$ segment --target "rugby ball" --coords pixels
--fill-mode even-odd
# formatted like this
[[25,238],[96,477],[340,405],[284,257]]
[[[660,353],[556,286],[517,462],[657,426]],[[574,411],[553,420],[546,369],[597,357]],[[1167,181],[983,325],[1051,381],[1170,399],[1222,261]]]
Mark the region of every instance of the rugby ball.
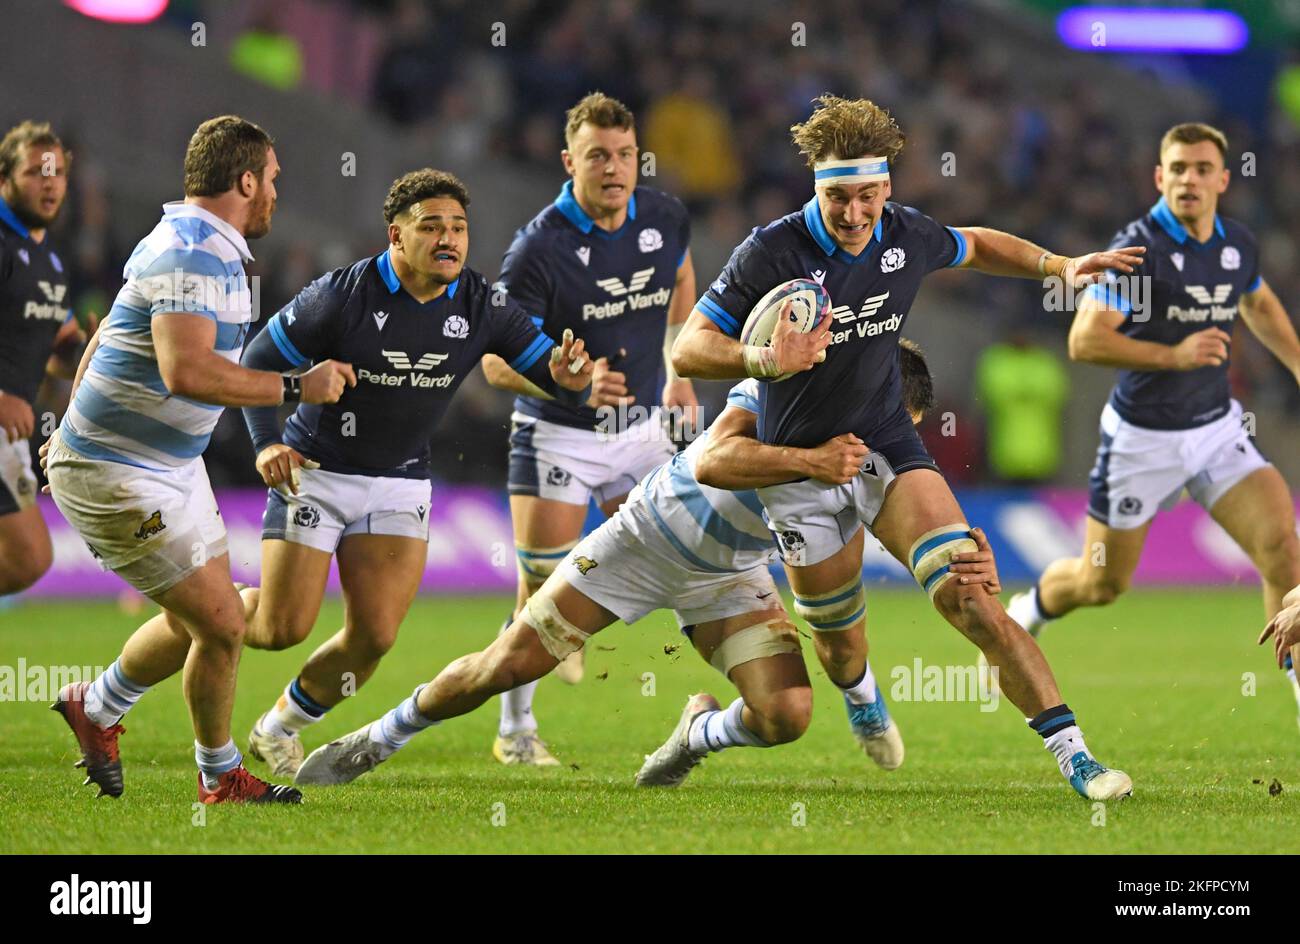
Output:
[[[830,312],[832,305],[830,297],[822,285],[810,279],[792,279],[773,288],[756,303],[747,318],[740,337],[741,343],[761,347],[769,345],[785,303],[790,302],[790,310],[787,316],[799,332],[808,333]],[[783,381],[794,375],[789,373],[769,379],[773,382]]]

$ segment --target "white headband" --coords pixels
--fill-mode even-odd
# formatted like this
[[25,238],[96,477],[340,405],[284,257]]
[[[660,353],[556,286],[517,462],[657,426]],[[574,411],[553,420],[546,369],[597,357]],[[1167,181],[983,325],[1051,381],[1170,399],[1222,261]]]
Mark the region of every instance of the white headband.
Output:
[[819,162],[814,165],[814,180],[816,188],[823,188],[839,184],[854,184],[880,182],[889,180],[888,160],[882,157],[867,156],[846,160],[831,160]]

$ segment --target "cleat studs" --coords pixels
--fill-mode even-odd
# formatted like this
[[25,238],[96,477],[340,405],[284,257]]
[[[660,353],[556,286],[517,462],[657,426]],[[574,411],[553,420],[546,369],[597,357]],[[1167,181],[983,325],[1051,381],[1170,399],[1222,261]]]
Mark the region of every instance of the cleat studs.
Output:
[[92,781],[91,777],[87,776],[82,785],[84,786],[91,785]]
[[84,768],[86,765],[86,761],[84,757],[74,762],[74,768]]

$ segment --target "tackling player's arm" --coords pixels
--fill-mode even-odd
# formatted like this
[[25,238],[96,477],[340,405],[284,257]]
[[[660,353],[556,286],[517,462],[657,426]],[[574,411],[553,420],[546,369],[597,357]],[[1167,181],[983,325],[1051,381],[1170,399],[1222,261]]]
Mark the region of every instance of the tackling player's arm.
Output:
[[1284,306],[1268,284],[1261,280],[1258,288],[1242,295],[1239,309],[1243,320],[1252,333],[1275,355],[1300,383],[1300,340]]
[[1219,328],[1208,328],[1189,335],[1175,346],[1128,337],[1119,330],[1126,318],[1125,314],[1092,297],[1085,297],[1080,303],[1068,336],[1068,353],[1071,360],[1124,369],[1148,371],[1165,370],[1191,370],[1206,366],[1218,366],[1227,359],[1230,336]]
[[869,449],[859,438],[851,433],[838,436],[812,449],[761,443],[757,438],[757,414],[738,406],[729,405],[709,428],[708,440],[696,463],[694,474],[701,484],[731,490],[752,489],[810,477],[835,485],[848,483],[859,473]]
[[[635,398],[626,396],[625,374],[612,370],[609,359],[602,357],[593,362],[591,393],[585,405],[595,409],[605,406],[634,403]],[[485,378],[491,386],[518,394],[545,400],[552,400],[556,398],[526,377],[511,369],[505,360],[494,354],[486,353],[480,361]]]
[[72,379],[77,375],[78,369],[88,336],[97,333],[98,317],[92,312],[88,316],[88,332],[82,330],[75,316],[70,314],[56,335],[52,346],[54,351],[46,362],[46,375],[62,380]]
[[1127,246],[1071,257],[1054,254],[1031,242],[1015,235],[982,227],[955,227],[965,241],[966,256],[956,267],[974,269],[992,275],[1037,279],[1060,277],[1075,285],[1089,284],[1110,268],[1129,274],[1141,263],[1146,250],[1144,246]]

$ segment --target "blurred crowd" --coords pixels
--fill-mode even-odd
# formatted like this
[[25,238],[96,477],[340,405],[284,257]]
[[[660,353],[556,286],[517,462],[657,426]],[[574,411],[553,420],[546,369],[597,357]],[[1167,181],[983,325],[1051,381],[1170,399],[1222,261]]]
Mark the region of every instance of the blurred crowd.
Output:
[[[812,98],[824,91],[871,98],[889,107],[908,135],[909,145],[893,171],[895,197],[953,225],[990,225],[1029,237],[1059,252],[1076,253],[1106,245],[1117,228],[1156,201],[1151,176],[1159,136],[1172,121],[1139,92],[1118,107],[1089,80],[1102,61],[1012,35],[990,42],[984,14],[952,0],[819,0],[815,2],[734,4],[723,0],[670,0],[666,2],[525,0],[485,5],[464,0],[250,0],[236,5],[243,24],[230,52],[231,65],[276,88],[308,87],[376,109],[403,132],[435,134],[454,167],[491,155],[556,173],[564,109],[596,87],[624,100],[637,113],[641,147],[655,156],[655,177],[644,181],[679,195],[692,210],[695,237],[732,247],[755,225],[785,214],[809,198],[809,174],[789,142],[788,127],[808,114]],[[1255,176],[1236,176],[1222,209],[1260,234],[1265,275],[1292,312],[1300,310],[1300,130],[1278,108],[1269,120],[1248,125],[1228,111],[1175,117],[1213,122],[1230,136],[1234,172],[1244,151],[1254,155]],[[126,247],[113,245],[103,220],[102,177],[76,167],[76,202],[61,228],[76,238],[79,280],[102,296],[115,290]],[[989,338],[1017,339],[1030,322],[1043,325],[1041,290],[1030,282],[938,275],[927,292],[956,292],[989,314]],[[1300,413],[1295,382],[1262,347],[1238,328],[1233,374],[1238,396],[1259,406]],[[265,262],[264,306],[273,310],[343,253],[304,244],[284,246]],[[506,401],[471,390],[463,407],[498,433]],[[178,28],[207,10],[203,0],[188,0],[172,10]],[[1023,80],[1025,56],[1051,67],[1053,83]],[[1069,323],[1058,318],[1051,329],[1063,336]],[[481,445],[504,452],[504,437]]]

